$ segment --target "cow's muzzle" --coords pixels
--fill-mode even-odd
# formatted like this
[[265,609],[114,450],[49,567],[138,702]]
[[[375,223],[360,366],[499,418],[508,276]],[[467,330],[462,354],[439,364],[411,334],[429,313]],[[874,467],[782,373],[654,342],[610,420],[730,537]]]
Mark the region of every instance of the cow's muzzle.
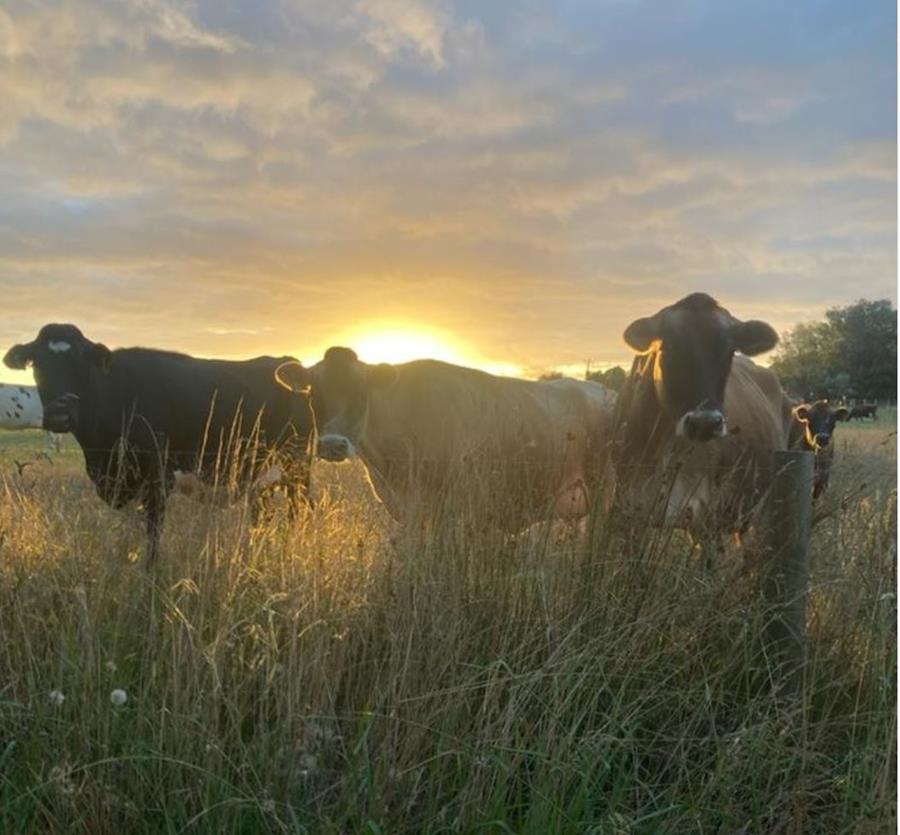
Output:
[[342,462],[355,455],[355,450],[352,443],[343,435],[325,435],[319,438],[317,448],[317,454],[321,459],[332,462]]
[[676,429],[677,434],[690,441],[697,442],[704,442],[723,437],[727,432],[725,415],[719,410],[695,410],[685,414],[678,422]]
[[56,433],[64,433],[73,432],[78,424],[80,405],[80,399],[76,394],[70,393],[61,396],[50,402],[43,410],[42,426],[45,430]]
[[818,448],[824,448],[828,446],[830,442],[830,434],[819,433],[815,435],[815,446]]

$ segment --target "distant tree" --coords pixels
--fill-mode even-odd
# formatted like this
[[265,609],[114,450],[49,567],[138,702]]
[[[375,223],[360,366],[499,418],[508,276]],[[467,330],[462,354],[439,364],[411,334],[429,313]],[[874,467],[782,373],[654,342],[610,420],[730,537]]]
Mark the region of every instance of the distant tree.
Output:
[[545,372],[539,375],[537,379],[540,381],[550,381],[564,378],[564,374],[562,372],[554,371]]
[[800,398],[819,397],[838,399],[843,396],[892,400],[896,398],[897,338],[897,313],[888,300],[871,301],[861,300],[851,306],[828,309],[824,321],[798,325],[783,337],[772,365],[787,390]]
[[783,387],[798,398],[805,399],[812,397],[835,397],[828,377],[835,363],[836,342],[828,322],[801,323],[781,338],[777,354],[772,363],[772,367],[779,376]]
[[588,372],[584,377],[588,380],[592,380],[600,383],[610,389],[617,392],[621,391],[627,379],[627,372],[621,367],[617,365],[610,368],[605,371]]
[[845,373],[850,380],[854,395],[884,400],[896,398],[897,382],[897,312],[888,300],[870,301],[863,300],[845,308],[835,308],[826,312],[826,319],[838,338],[839,352],[835,358],[835,375]]

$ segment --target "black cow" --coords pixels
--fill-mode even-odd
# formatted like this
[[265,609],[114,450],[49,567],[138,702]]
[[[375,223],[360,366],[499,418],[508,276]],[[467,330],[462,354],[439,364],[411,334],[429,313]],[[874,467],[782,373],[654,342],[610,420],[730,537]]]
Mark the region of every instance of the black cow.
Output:
[[877,420],[877,403],[858,403],[851,408],[848,415],[847,420],[858,419],[872,418],[872,420]]
[[793,449],[812,451],[815,455],[814,498],[818,498],[827,488],[834,457],[834,447],[832,443],[832,437],[837,421],[849,421],[850,411],[845,407],[834,408],[825,400],[819,400],[811,404],[799,404],[792,409],[794,420],[791,426],[789,446]]
[[309,483],[308,443],[313,424],[308,399],[288,393],[274,381],[274,370],[290,357],[261,357],[244,361],[200,359],[183,354],[143,348],[111,349],[89,340],[72,324],[47,324],[32,343],[12,346],[3,360],[9,368],[22,369],[31,364],[44,412],[44,428],[54,432],[72,432],[82,449],[88,474],[103,501],[116,508],[138,499],[146,512],[149,563],[157,558],[166,496],[175,483],[175,471],[194,472],[205,481],[228,478],[241,485],[251,484],[277,452],[289,475],[288,488],[294,500]]

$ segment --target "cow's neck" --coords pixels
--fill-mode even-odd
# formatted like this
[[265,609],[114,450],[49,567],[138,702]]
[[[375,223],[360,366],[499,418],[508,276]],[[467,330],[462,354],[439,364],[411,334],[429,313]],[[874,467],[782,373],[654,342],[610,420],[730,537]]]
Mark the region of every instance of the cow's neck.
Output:
[[370,395],[367,415],[359,438],[358,451],[372,474],[373,480],[390,486],[392,490],[403,494],[409,489],[420,464],[416,452],[418,447],[414,429],[399,422],[397,403],[397,391],[398,381],[389,392],[375,392]]
[[123,416],[123,409],[117,408],[118,404],[130,401],[125,391],[115,394],[116,390],[121,386],[122,378],[113,379],[114,369],[111,368],[107,373],[94,368],[90,373],[85,391],[80,396],[78,425],[73,435],[86,454],[90,452],[93,457],[106,457],[122,434]]
[[385,414],[385,410],[379,393],[370,393],[366,413],[357,443],[357,449],[365,464],[382,478],[387,478],[387,454],[383,443],[390,429],[390,423]]
[[618,409],[619,454],[621,463],[627,467],[631,465],[639,466],[650,461],[658,461],[666,446],[671,445],[675,435],[675,422],[660,406],[653,375],[656,358],[655,351],[635,357],[629,378],[623,390]]

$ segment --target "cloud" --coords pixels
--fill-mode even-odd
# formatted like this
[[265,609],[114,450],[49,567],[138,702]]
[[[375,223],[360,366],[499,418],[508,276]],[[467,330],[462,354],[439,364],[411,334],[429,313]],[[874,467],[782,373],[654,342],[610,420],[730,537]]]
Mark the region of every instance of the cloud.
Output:
[[529,368],[627,360],[619,335],[628,322],[698,288],[714,293],[739,315],[769,318],[779,329],[861,296],[896,298],[896,136],[894,10],[806,4],[723,7],[710,1],[672,8],[638,2],[525,4],[372,0],[341,4],[199,0],[193,3],[73,0],[66,4],[13,2],[0,11],[0,331],[8,341],[30,336],[45,320],[72,320],[114,345],[135,341],[209,354],[298,353],[368,320],[409,319],[453,332],[490,359]]
[[379,53],[392,57],[401,56],[410,49],[420,58],[436,67],[445,67],[444,42],[449,15],[441,5],[420,0],[360,0],[355,7],[356,12],[365,20],[364,37]]

